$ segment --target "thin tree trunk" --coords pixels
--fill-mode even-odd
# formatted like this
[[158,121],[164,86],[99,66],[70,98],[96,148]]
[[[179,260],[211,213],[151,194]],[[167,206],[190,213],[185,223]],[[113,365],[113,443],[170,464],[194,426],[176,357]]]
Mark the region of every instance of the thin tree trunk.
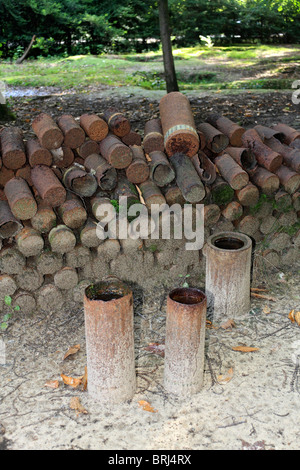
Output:
[[22,56],[21,58],[20,56],[20,58],[16,60],[16,64],[21,64],[27,57],[28,56],[33,44],[35,40],[36,36],[34,35],[31,40],[29,45]]
[[160,31],[163,53],[164,67],[166,84],[168,93],[179,90],[176,75],[173,56],[172,51],[172,47],[170,35],[169,23],[169,19],[168,0],[159,0],[158,4],[159,8],[159,15]]

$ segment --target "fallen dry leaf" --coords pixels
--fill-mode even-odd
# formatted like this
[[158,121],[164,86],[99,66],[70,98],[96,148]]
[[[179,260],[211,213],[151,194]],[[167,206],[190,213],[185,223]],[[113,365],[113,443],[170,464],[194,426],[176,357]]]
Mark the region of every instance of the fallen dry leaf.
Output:
[[70,402],[70,408],[76,411],[78,415],[79,414],[81,413],[85,414],[88,414],[88,412],[83,406],[80,401],[79,397],[73,397]]
[[80,349],[80,344],[76,344],[78,345],[75,345],[69,348],[67,352],[65,354],[63,360],[64,360],[71,355],[73,355],[77,353]]
[[138,403],[142,408],[144,410],[150,412],[155,413],[158,411],[154,409],[150,404],[150,403],[144,400],[140,400]]
[[82,379],[83,390],[85,391],[87,388],[87,379],[88,381],[87,367],[85,367],[85,370],[84,375]]
[[235,324],[233,319],[229,319],[221,325],[221,328],[226,329],[231,329],[235,327]]
[[262,310],[264,314],[269,314],[271,311],[270,307],[266,305],[262,308],[264,309]]
[[233,377],[233,368],[229,368],[231,369],[228,369],[227,373],[223,375],[219,375],[217,379],[219,384],[222,385],[228,383]]
[[77,388],[78,386],[82,384],[82,382],[83,376],[76,378],[75,378],[61,374],[61,377],[64,383],[64,384],[74,387],[72,388]]
[[57,380],[50,380],[46,382],[44,386],[47,387],[54,389],[57,389],[59,386],[59,381]]
[[151,352],[159,355],[162,357],[164,357],[165,353],[165,346],[164,344],[156,343],[158,342],[154,343],[149,343],[149,345],[143,349]]
[[295,311],[293,308],[289,313],[288,318],[293,324],[295,321],[295,317],[294,313]]
[[242,352],[251,352],[258,351],[259,349],[259,348],[243,346],[236,346],[238,347],[233,347],[232,350]]
[[251,292],[267,292],[267,289],[263,288],[251,288],[251,290],[250,288]]
[[297,311],[294,315],[295,320],[299,327],[300,325],[300,311]]
[[251,296],[257,298],[275,302],[278,300],[275,297],[264,295],[252,292],[251,291]]

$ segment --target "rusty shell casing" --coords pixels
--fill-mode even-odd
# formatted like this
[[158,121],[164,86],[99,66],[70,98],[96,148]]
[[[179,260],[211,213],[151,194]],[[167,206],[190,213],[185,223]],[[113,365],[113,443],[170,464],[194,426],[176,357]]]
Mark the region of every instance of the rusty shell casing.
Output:
[[136,382],[134,348],[133,319],[133,296],[130,288],[120,281],[114,278],[108,279],[87,287],[84,297],[84,309],[87,358],[88,390],[89,396],[98,402],[107,403],[120,403],[132,399],[136,390]]
[[104,111],[104,118],[107,123],[109,130],[119,137],[123,137],[129,133],[131,129],[131,125],[129,120],[125,117],[123,113],[119,112],[116,108],[109,108]]
[[28,161],[31,167],[33,167],[37,165],[42,165],[51,166],[52,162],[52,156],[51,152],[47,149],[42,147],[40,143],[37,139],[29,139],[25,144],[27,156]]
[[37,199],[37,211],[35,215],[31,219],[31,224],[34,229],[42,233],[48,233],[51,229],[55,227],[57,222],[56,215],[54,211],[51,206],[44,202],[39,196]]
[[107,136],[109,129],[107,123],[101,118],[94,114],[85,114],[80,117],[80,124],[88,136],[94,141],[99,142],[103,140]]
[[246,148],[242,147],[227,147],[223,152],[223,153],[228,154],[243,168],[247,171],[250,171],[257,167],[257,161],[254,154],[251,149]]
[[94,154],[99,152],[99,146],[98,142],[92,140],[88,138],[86,138],[82,145],[76,149],[77,153],[80,157],[84,159],[89,156],[89,155]]
[[27,220],[34,216],[37,210],[37,204],[29,187],[27,183],[23,178],[19,177],[14,177],[6,183],[4,190],[7,198],[8,203],[13,214],[17,219],[23,220]]
[[293,128],[285,124],[281,123],[278,124],[273,126],[272,125],[272,129],[282,134],[283,134],[284,138],[283,141],[288,145],[289,145],[294,141],[300,139],[300,131]]
[[73,195],[71,197],[67,197],[66,201],[61,205],[59,206],[58,210],[58,214],[61,219],[66,226],[72,229],[76,229],[83,226],[87,219],[87,213],[80,199]]
[[250,207],[254,206],[258,203],[260,194],[258,189],[255,185],[250,182],[242,189],[236,191],[235,194],[238,200],[242,206],[246,206]]
[[53,159],[53,165],[58,168],[67,168],[71,165],[73,164],[75,156],[73,151],[72,149],[68,147],[63,146],[59,148],[51,150],[51,152]]
[[52,169],[44,165],[38,165],[31,169],[31,176],[34,186],[42,200],[51,207],[56,207],[60,205],[65,201],[66,197],[66,190],[52,170]]
[[185,154],[179,153],[175,153],[170,159],[172,165],[175,170],[176,180],[177,185],[181,190],[184,197],[186,201],[193,203],[200,202],[205,196],[205,189],[203,184],[190,158],[188,158]]
[[167,299],[166,324],[165,353],[164,386],[167,392],[174,394],[181,398],[190,396],[200,391],[203,385],[204,367],[204,353],[205,337],[206,315],[206,296],[201,290],[193,288],[177,288],[170,292]]
[[219,130],[214,127],[209,123],[205,122],[198,125],[198,132],[200,132],[204,135],[206,148],[214,154],[218,154],[224,150],[229,144],[229,138]]
[[23,135],[21,129],[14,127],[6,127],[8,128],[3,128],[0,134],[1,143],[2,161],[3,165],[8,169],[14,170],[22,167],[26,163],[26,159],[25,146],[23,140]]
[[7,201],[0,200],[0,238],[3,239],[13,237],[22,230],[23,227],[19,220],[14,216],[11,210]]
[[149,180],[147,180],[139,185],[139,187],[142,193],[142,196],[148,209],[148,210],[152,210],[157,209],[153,206],[155,205],[159,205],[160,206],[166,203],[166,202],[165,198],[160,189],[153,181]]
[[159,151],[164,152],[164,139],[163,132],[161,124],[161,120],[158,118],[148,120],[145,124],[144,130],[143,147],[146,154],[149,154],[154,151]]
[[106,159],[104,159],[101,155],[97,154],[90,154],[84,161],[84,166],[87,171],[91,172],[95,175],[98,185],[101,189],[105,191],[114,189],[117,183],[117,173],[116,169],[109,164]]
[[284,165],[283,165],[277,169],[275,173],[278,177],[280,181],[280,183],[289,194],[292,194],[298,190],[300,186],[300,174],[293,171],[288,167]]
[[247,172],[241,168],[241,166],[228,154],[223,154],[222,156],[216,157],[214,161],[218,170],[221,175],[230,185],[235,191],[241,189],[248,184],[249,180],[249,176]]
[[150,172],[149,166],[147,162],[145,157],[143,148],[140,146],[133,145],[135,146],[130,146],[132,153],[132,161],[126,169],[126,176],[129,181],[134,184],[139,184],[145,181],[149,178]]
[[72,115],[65,114],[61,116],[58,120],[58,125],[64,134],[64,138],[63,145],[70,148],[75,149],[79,147],[84,143],[85,139],[85,132],[81,126],[77,122]]
[[229,141],[232,146],[241,146],[242,142],[241,138],[245,130],[245,129],[224,116],[215,113],[208,116],[207,121],[212,125],[218,129],[225,135],[229,138]]
[[208,309],[212,315],[213,322],[224,322],[224,320],[241,318],[249,312],[250,308],[250,288],[252,243],[251,238],[244,234],[236,232],[222,232],[209,237],[204,248],[204,253],[206,257],[206,281],[205,290],[207,298]]
[[63,182],[67,189],[71,190],[76,194],[82,197],[91,197],[96,191],[98,187],[97,181],[94,175],[85,171],[84,167],[76,166],[72,166],[66,170],[63,176]]
[[215,166],[211,160],[207,157],[203,151],[199,150],[199,153],[192,157],[192,162],[199,176],[204,183],[209,185],[214,183],[213,182],[215,181],[216,177],[216,171]]
[[15,175],[14,171],[10,169],[8,169],[4,166],[3,166],[0,171],[0,187],[4,187],[7,182],[8,181],[14,177]]
[[265,141],[271,138],[275,138],[281,142],[285,141],[284,140],[284,134],[281,132],[275,130],[266,126],[261,125],[258,125],[254,126],[254,128],[257,132],[265,144],[266,143]]
[[244,132],[242,137],[243,145],[248,148],[252,150],[257,160],[258,164],[271,172],[275,171],[281,166],[283,158],[279,153],[272,151],[269,147],[264,144],[259,135],[255,129],[250,129]]
[[128,167],[132,160],[132,153],[131,149],[124,144],[118,137],[110,133],[99,145],[101,155],[116,169],[124,169]]
[[45,113],[42,113],[36,117],[32,123],[32,128],[38,139],[43,147],[50,150],[60,148],[63,142],[64,137],[62,132],[54,121],[51,116]]
[[300,149],[294,149],[278,141],[278,139],[272,137],[265,140],[265,144],[269,147],[274,151],[280,154],[283,158],[283,163],[289,167],[296,172],[300,172]]
[[174,204],[179,204],[182,206],[184,205],[186,201],[185,200],[180,189],[176,184],[177,183],[173,183],[165,187],[161,188],[163,194],[166,200],[166,202],[170,207]]
[[186,96],[179,92],[170,92],[161,98],[159,105],[160,115],[164,138],[164,145],[166,152],[169,157],[179,152],[183,153],[190,157],[194,156],[198,152],[199,146],[199,137],[195,125],[194,119],[189,100]]
[[270,195],[277,191],[279,189],[280,183],[278,176],[262,167],[258,166],[254,171],[252,175],[251,173],[251,181],[262,190],[262,192],[268,195]]
[[121,139],[124,144],[128,146],[132,146],[136,145],[137,146],[141,146],[142,144],[142,140],[141,136],[138,132],[131,130],[128,134],[122,137]]
[[169,160],[166,156],[164,152],[158,151],[154,151],[149,154],[151,160],[150,165],[150,177],[157,186],[162,187],[167,185],[172,182],[175,178],[175,172]]
[[25,166],[15,171],[15,176],[23,178],[27,183],[29,186],[33,186],[33,183],[31,177],[31,169],[30,165],[25,165]]

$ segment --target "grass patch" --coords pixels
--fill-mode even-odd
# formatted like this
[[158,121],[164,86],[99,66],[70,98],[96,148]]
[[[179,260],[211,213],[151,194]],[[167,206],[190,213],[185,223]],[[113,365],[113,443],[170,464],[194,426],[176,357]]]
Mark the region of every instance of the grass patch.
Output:
[[[300,58],[300,46],[293,46],[245,45],[226,47],[207,47],[197,46],[178,49],[174,48],[175,65],[180,89],[184,90],[259,89],[291,89],[292,79],[277,79],[281,67],[290,62],[297,62]],[[20,65],[13,64],[5,61],[0,62],[0,79],[12,86],[27,87],[56,86],[63,89],[75,89],[79,91],[90,85],[127,86],[136,86],[150,90],[165,90],[165,84],[163,70],[162,51],[158,51],[141,54],[123,54],[119,56],[105,55],[96,56],[88,55],[79,55],[66,58],[54,57],[47,59],[29,60]],[[266,64],[269,71],[268,78],[255,79],[256,72],[262,64]],[[241,72],[246,66],[249,71],[249,76],[247,80],[243,78]]]

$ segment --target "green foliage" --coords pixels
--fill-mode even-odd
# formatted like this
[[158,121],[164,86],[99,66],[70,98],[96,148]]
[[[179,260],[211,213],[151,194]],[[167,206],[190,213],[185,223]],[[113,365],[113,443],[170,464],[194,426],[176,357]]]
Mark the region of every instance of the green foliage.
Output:
[[9,324],[9,320],[11,319],[12,315],[13,312],[21,310],[20,309],[20,308],[17,304],[14,308],[12,305],[12,298],[8,295],[7,294],[4,298],[4,302],[7,307],[9,307],[10,311],[10,312],[5,314],[2,318],[2,322],[0,324],[0,329],[4,331],[8,328]]
[[[158,48],[160,38],[157,0],[83,0],[8,0],[0,3],[0,56],[15,60],[27,46],[35,33],[37,38],[31,53],[33,57],[56,55],[97,54],[135,51],[139,53]],[[211,49],[213,45],[219,45],[247,41],[266,43],[297,43],[300,39],[299,21],[300,17],[300,1],[294,0],[169,0],[170,19],[173,42],[181,47],[205,42],[207,49]]]

